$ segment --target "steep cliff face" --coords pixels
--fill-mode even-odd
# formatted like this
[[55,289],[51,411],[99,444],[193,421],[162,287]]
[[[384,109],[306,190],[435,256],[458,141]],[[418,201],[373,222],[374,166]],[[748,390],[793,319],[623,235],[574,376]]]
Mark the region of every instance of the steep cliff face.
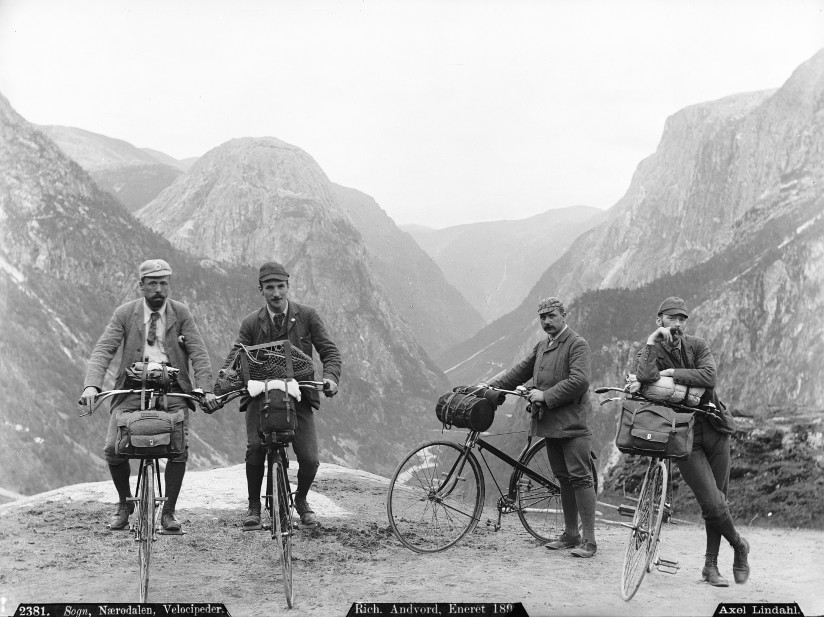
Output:
[[410,236],[399,229],[392,220],[371,197],[359,191],[333,184],[333,194],[360,233],[368,250],[372,270],[400,315],[413,331],[416,339],[433,359],[443,350],[474,335],[486,323],[479,312],[445,279],[444,274],[435,262]]
[[137,210],[153,199],[158,193],[174,181],[182,172],[181,166],[186,166],[165,155],[137,148],[127,142],[71,127],[57,126],[39,126],[40,130],[59,146],[61,150],[90,174],[99,188],[112,194],[130,211]]
[[605,213],[597,208],[582,206],[555,209],[523,220],[505,220],[461,225],[438,230],[411,225],[407,230],[415,240],[438,264],[446,277],[489,322],[496,319],[517,307],[544,271],[565,252],[579,235],[605,220]]

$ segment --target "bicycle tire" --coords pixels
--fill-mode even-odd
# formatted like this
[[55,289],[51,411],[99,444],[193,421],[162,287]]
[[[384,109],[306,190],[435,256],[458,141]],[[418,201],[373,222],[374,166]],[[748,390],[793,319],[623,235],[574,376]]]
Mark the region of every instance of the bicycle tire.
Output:
[[404,458],[393,473],[387,494],[387,514],[391,528],[403,545],[416,552],[425,553],[439,552],[453,545],[473,530],[480,519],[483,508],[485,491],[482,471],[473,453],[462,445],[447,441],[432,441],[420,445]]
[[137,536],[139,547],[140,584],[140,603],[146,603],[148,596],[149,572],[152,546],[154,531],[155,508],[154,489],[154,468],[152,460],[141,461],[142,471],[138,505]]
[[624,600],[629,601],[637,592],[654,556],[662,524],[668,479],[665,463],[660,460],[652,460],[645,474],[627,544],[622,572],[621,591]]
[[[509,486],[515,489],[515,508],[523,527],[534,537],[545,542],[555,539],[564,531],[564,519],[561,503],[560,490],[544,486],[534,480],[520,470],[514,469]],[[557,478],[550,468],[544,439],[542,439],[529,447],[519,458],[519,462],[558,486]]]
[[[273,466],[276,489],[272,493],[271,515],[272,521],[272,536],[276,543],[276,548],[281,566],[284,591],[288,607],[292,609],[294,600],[293,589],[292,551],[292,512],[293,504],[286,466],[278,459]],[[275,457],[286,456],[282,451],[274,454]]]

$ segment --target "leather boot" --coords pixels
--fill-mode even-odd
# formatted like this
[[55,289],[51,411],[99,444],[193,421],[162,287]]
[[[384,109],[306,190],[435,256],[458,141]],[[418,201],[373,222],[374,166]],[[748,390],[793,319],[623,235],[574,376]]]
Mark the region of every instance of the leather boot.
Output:
[[717,566],[717,555],[713,554],[705,554],[705,564],[702,570],[702,581],[705,581],[714,586],[723,587],[729,586],[728,581],[722,576],[721,576]]
[[745,537],[739,536],[739,540],[738,544],[733,546],[734,550],[734,556],[733,569],[734,579],[737,584],[743,584],[747,582],[750,573],[750,569],[748,562],[749,545]]

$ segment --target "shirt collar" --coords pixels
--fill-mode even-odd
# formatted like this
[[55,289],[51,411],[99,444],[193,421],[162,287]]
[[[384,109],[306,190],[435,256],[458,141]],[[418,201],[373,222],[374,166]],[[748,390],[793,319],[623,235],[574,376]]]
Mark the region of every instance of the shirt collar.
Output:
[[163,319],[165,315],[166,303],[165,299],[163,304],[160,308],[156,310],[151,308],[148,304],[144,297],[143,308],[144,308],[143,315],[143,319],[144,323],[148,323],[150,321],[152,312],[158,312],[160,315],[160,319]]
[[566,330],[569,324],[565,324],[563,329],[554,337],[548,336],[550,343],[556,341]]

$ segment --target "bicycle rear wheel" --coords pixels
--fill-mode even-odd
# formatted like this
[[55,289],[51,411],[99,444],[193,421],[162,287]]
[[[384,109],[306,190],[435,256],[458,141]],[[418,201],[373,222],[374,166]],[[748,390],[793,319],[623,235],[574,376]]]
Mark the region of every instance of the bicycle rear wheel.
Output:
[[141,469],[137,524],[136,535],[139,545],[140,587],[140,603],[146,603],[148,595],[149,570],[154,530],[155,510],[154,487],[155,477],[153,460],[142,460]]
[[545,442],[542,438],[530,447],[520,458],[520,462],[532,471],[547,479],[553,486],[546,486],[531,478],[520,470],[516,469],[511,477],[510,486],[515,488],[516,510],[522,524],[529,533],[540,540],[547,541],[554,539],[564,531],[564,520],[558,481],[550,467]]
[[475,527],[480,519],[484,500],[484,488],[482,472],[476,459],[469,449],[447,441],[434,441],[421,445],[408,455],[397,467],[390,482],[387,499],[387,512],[391,528],[402,544],[414,551],[424,553],[438,552],[455,544]]
[[285,453],[281,450],[272,454],[277,459],[271,469],[273,475],[275,488],[272,492],[270,508],[272,538],[275,542],[276,548],[281,566],[284,591],[288,607],[292,609],[293,603],[292,537],[292,528],[293,502],[286,467],[280,457],[285,457]]
[[657,549],[664,511],[667,485],[668,481],[665,463],[660,460],[652,460],[647,470],[639,496],[626,549],[622,573],[621,590],[623,599],[628,602],[637,591],[651,563]]

